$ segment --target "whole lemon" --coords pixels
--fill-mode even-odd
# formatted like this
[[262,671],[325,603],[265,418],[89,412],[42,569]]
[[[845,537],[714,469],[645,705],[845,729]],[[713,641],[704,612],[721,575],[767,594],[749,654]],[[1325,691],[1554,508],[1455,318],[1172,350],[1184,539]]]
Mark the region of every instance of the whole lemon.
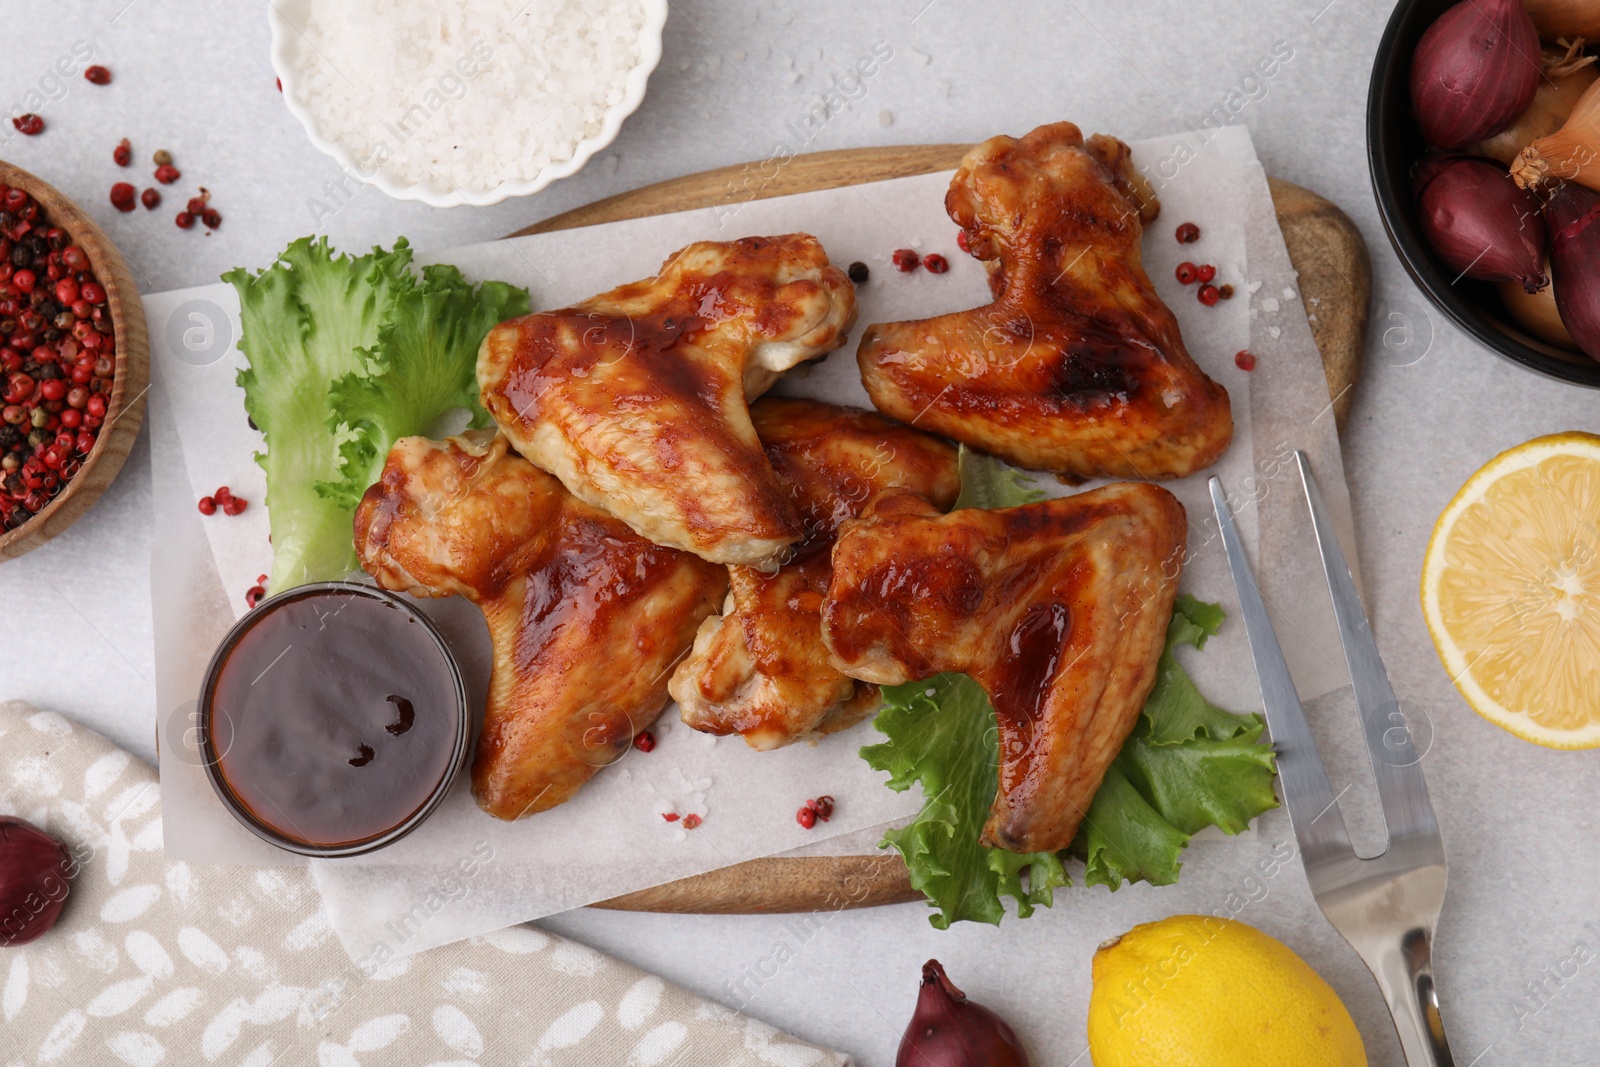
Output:
[[1141,925],[1099,947],[1092,962],[1093,985],[1088,1016],[1088,1040],[1094,1067],[1365,1067],[1367,1059],[1361,1037],[1341,1000],[1313,969],[1282,943],[1243,923],[1209,916],[1180,915]]

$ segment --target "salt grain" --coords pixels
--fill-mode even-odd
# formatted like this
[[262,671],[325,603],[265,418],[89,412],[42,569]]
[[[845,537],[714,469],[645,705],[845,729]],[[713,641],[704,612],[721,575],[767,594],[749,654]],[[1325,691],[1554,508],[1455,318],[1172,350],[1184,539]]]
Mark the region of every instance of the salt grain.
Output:
[[644,10],[638,0],[479,0],[463,5],[449,0],[314,0],[295,61],[297,99],[313,114],[320,135],[344,147],[363,176],[380,172],[398,183],[428,186],[438,191],[492,189],[506,181],[531,180],[550,165],[571,159],[581,141],[599,134],[608,111],[623,101],[628,73],[639,63]]

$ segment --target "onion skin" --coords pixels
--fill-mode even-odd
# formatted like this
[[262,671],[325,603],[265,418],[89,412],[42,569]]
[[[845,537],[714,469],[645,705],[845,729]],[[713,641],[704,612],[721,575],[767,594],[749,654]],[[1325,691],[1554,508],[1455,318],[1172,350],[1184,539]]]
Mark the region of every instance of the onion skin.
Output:
[[1532,294],[1549,284],[1543,269],[1546,229],[1537,195],[1515,186],[1500,163],[1473,157],[1426,158],[1418,167],[1418,217],[1425,238],[1448,268],[1464,276],[1489,281],[1518,281]]
[[915,1013],[902,1039],[896,1059],[896,1067],[1028,1067],[1028,1058],[1008,1024],[992,1011],[968,1000],[963,992],[952,984],[938,960],[929,960],[925,965]]
[[1533,188],[1558,179],[1575,182],[1593,189],[1600,189],[1600,81],[1595,81],[1580,97],[1562,126],[1553,133],[1535,140],[1519,153],[1511,168],[1513,179],[1524,188]]
[[1412,61],[1410,91],[1414,112],[1425,141],[1434,148],[1455,149],[1489,138],[1512,124],[1529,106],[1539,85],[1541,53],[1537,30],[1520,0],[1464,0],[1444,12],[1422,36]]
[[1541,38],[1552,43],[1561,38],[1583,37],[1592,40],[1600,37],[1600,6],[1592,0],[1526,0],[1525,6]]
[[55,838],[19,818],[0,816],[0,947],[20,947],[47,933],[58,919],[69,891],[73,862],[65,846]]
[[[1513,319],[1531,335],[1550,344],[1575,351],[1579,348],[1562,321],[1555,300],[1553,285],[1530,295],[1519,282],[1503,281],[1496,284],[1503,303]],[[1546,273],[1550,273],[1547,263]]]
[[1585,187],[1568,184],[1553,196],[1544,209],[1550,236],[1550,255],[1556,305],[1562,322],[1580,349],[1592,359],[1600,360],[1600,195]]
[[1584,93],[1600,76],[1592,60],[1577,66],[1564,67],[1551,62],[1564,54],[1566,49],[1547,49],[1545,53],[1545,75],[1540,81],[1530,106],[1505,130],[1472,146],[1468,151],[1472,154],[1491,158],[1510,166],[1523,148],[1536,140],[1550,136],[1562,127]]

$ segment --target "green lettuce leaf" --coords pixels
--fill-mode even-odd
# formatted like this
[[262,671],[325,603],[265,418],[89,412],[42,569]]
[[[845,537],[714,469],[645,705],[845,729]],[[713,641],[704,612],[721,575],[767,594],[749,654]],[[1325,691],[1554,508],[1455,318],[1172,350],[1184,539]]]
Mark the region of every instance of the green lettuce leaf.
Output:
[[270,585],[274,591],[311,581],[344,577],[355,565],[350,511],[321,498],[317,484],[340,478],[340,435],[327,427],[329,382],[345,374],[362,370],[360,351],[376,343],[384,314],[398,289],[411,287],[410,248],[402,238],[389,253],[376,248],[366,256],[335,255],[325,238],[302,238],[291,243],[272,265],[256,274],[239,268],[222,276],[238,292],[242,329],[240,347],[250,363],[238,376],[248,414],[266,437],[266,451],[255,458],[266,474],[268,507],[274,556]]
[[[887,833],[881,847],[894,847],[904,858],[913,884],[936,910],[929,920],[940,929],[965,919],[998,924],[1006,913],[1004,898],[1013,898],[1018,918],[1052,903],[1053,888],[1070,884],[1065,864],[1069,857],[1084,861],[1083,882],[1115,889],[1133,880],[1168,885],[1179,878],[1181,853],[1194,833],[1212,824],[1232,835],[1277,803],[1273,789],[1275,768],[1271,747],[1258,741],[1265,727],[1258,716],[1231,713],[1205,700],[1175,657],[1180,644],[1200,649],[1225,619],[1221,607],[1182,594],[1176,603],[1154,687],[1141,716],[1095,796],[1073,847],[1061,853],[1013,854],[978,844],[997,786],[997,729],[991,704],[979,686],[964,674],[948,674],[883,690],[884,706],[873,724],[886,740],[860,750],[869,765],[890,774],[888,786],[901,792],[918,783],[926,802],[910,824]],[[1041,497],[1001,462],[962,449],[963,492],[958,506],[1014,506]]]
[[958,452],[958,467],[962,487],[953,509],[979,508],[992,510],[1018,506],[1043,500],[1047,494],[1030,484],[1029,475],[993,457],[961,445]]
[[[913,886],[940,910],[931,920],[940,929],[956,919],[973,919],[998,924],[1004,914],[1001,896],[1012,896],[1020,916],[1030,915],[1035,905],[1050,906],[1054,886],[1068,884],[1060,858],[1050,853],[1017,855],[979,845],[978,835],[996,791],[998,776],[997,733],[993,709],[984,691],[965,674],[946,673],[931,679],[883,689],[885,704],[874,724],[889,740],[860,750],[863,758],[876,769],[889,772],[888,787],[902,792],[918,781],[927,802],[909,825],[887,832],[885,840],[904,856]],[[1021,868],[1030,867],[1028,889],[1021,887]]]
[[527,310],[527,292],[494,281],[474,288],[452,267],[425,267],[420,281],[411,268],[412,252],[402,237],[389,252],[377,247],[363,257],[334,253],[325,237],[296,239],[269,267],[255,273],[240,268],[223,275],[239,296],[242,328],[240,346],[250,364],[238,376],[248,414],[264,435],[267,449],[255,457],[266,473],[268,509],[274,556],[269,588],[274,592],[307,582],[342,578],[357,566],[352,537],[353,510],[397,438],[422,432],[447,411],[466,406],[480,425],[485,421],[473,382],[477,348],[487,330],[502,318]]
[[529,312],[528,291],[500,282],[486,282],[475,289],[453,265],[425,265],[420,285],[397,298],[372,347],[360,351],[364,371],[346,373],[334,381],[328,391],[329,419],[336,429],[341,422],[354,431],[341,444],[342,477],[319,487],[322,494],[353,509],[367,488],[379,478],[388,453],[398,438],[421,432],[446,413],[465,408],[474,429],[492,424],[481,405],[475,371],[478,349],[489,330],[504,319]]

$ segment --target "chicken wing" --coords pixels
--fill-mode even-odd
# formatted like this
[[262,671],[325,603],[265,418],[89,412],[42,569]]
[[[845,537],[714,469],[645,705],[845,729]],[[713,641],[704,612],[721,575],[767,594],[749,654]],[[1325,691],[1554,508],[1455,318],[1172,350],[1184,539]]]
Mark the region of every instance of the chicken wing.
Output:
[[362,567],[385,588],[427,597],[462,595],[474,601],[486,616],[493,645],[493,664],[484,722],[473,765],[473,791],[481,807],[500,819],[514,819],[556,806],[570,798],[598,769],[620,756],[637,732],[651,725],[666,703],[666,677],[726,590],[725,569],[640,538],[619,521],[571,496],[557,480],[510,451],[504,438],[480,431],[439,442],[417,437],[401,439],[390,452],[381,479],[368,489],[355,515],[355,539]]
[[721,563],[757,564],[772,560],[802,536],[799,517],[764,456],[749,417],[746,403],[769,388],[782,372],[843,345],[856,316],[853,286],[809,234],[690,244],[667,260],[657,277],[619,287],[570,308],[511,319],[490,331],[479,352],[478,377],[484,405],[521,454],[557,476],[576,497],[607,510],[647,539]]
[[949,443],[871,413],[808,400],[765,398],[751,406],[750,415],[771,465],[799,508],[806,535],[788,562],[774,572],[745,566],[729,567],[730,593],[722,613],[703,622],[690,655],[677,668],[668,687],[689,726],[712,734],[740,733],[753,748],[766,750],[848,728],[872,712],[879,703],[877,687],[843,675],[831,663],[821,638],[821,604],[831,578],[830,552],[840,522],[857,514],[871,496],[888,488],[902,488],[929,499],[940,512],[951,507],[960,489],[956,451]]
[[1020,140],[1000,135],[977,146],[964,158],[946,196],[947,213],[962,228],[971,254],[987,263],[994,303],[930,319],[869,325],[857,351],[862,380],[875,405],[887,414],[995,454],[1014,464],[1082,479],[1097,477],[1163,478],[1183,476],[1213,464],[1232,438],[1228,393],[1199,370],[1184,346],[1176,320],[1157,296],[1141,264],[1141,226],[1160,209],[1121,141],[1098,135],[1085,142],[1075,124],[1041,126]]
[[966,672],[989,694],[999,727],[999,787],[981,838],[985,844],[1021,853],[1063,849],[1071,843],[1108,767],[1136,723],[1154,680],[1176,592],[1185,543],[1185,509],[1170,492],[1147,483],[1118,483],[1078,495],[1002,510],[961,509],[942,516],[922,498],[894,491],[875,498],[862,518],[843,522],[833,554],[833,579],[822,609],[824,641],[843,673],[882,685],[923,679],[944,671]]

